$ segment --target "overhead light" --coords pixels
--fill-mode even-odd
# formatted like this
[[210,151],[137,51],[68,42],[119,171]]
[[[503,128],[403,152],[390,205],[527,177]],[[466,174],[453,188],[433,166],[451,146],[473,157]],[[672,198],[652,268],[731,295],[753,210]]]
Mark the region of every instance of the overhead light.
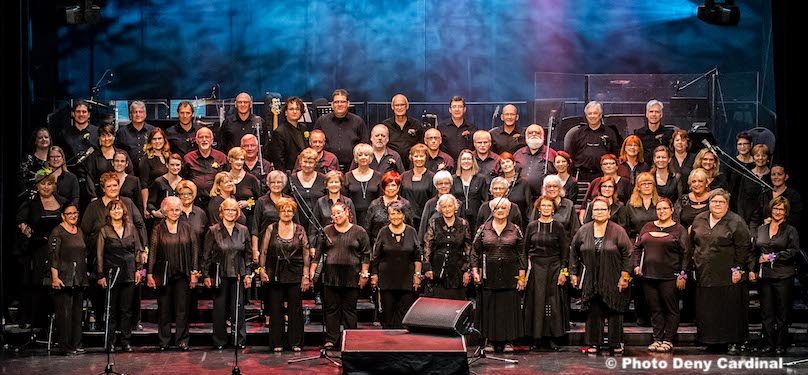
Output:
[[723,26],[734,26],[739,23],[740,15],[740,8],[734,4],[735,0],[726,0],[722,2],[718,2],[714,0],[705,0],[704,5],[698,7],[698,18],[706,23]]

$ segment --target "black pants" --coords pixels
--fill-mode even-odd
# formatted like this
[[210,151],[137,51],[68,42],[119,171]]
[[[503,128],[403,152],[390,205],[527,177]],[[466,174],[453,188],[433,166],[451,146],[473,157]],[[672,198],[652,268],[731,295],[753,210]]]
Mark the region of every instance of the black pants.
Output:
[[130,322],[131,330],[135,330],[137,326],[141,320],[141,309],[142,287],[143,283],[136,285],[133,284],[131,299],[131,314]]
[[380,302],[382,309],[382,326],[386,329],[401,329],[403,318],[417,297],[416,292],[409,290],[380,290]]
[[652,320],[649,302],[646,300],[646,296],[644,292],[644,285],[646,282],[646,278],[638,278],[631,285],[631,297],[634,301],[634,312],[638,325],[642,324],[647,325]]
[[167,281],[165,286],[158,288],[158,310],[159,314],[158,325],[158,340],[161,347],[169,346],[171,339],[171,323],[174,322],[176,326],[175,340],[177,345],[188,345],[189,337],[189,331],[188,310],[190,297],[188,276],[184,275],[176,275],[171,277]]
[[337,344],[340,338],[340,324],[344,322],[344,328],[349,329],[355,329],[357,326],[357,316],[356,309],[359,289],[355,287],[344,287],[324,286],[323,291],[323,310],[325,315],[326,331],[326,341]]
[[650,317],[653,329],[653,339],[656,341],[667,341],[672,342],[676,336],[679,323],[679,308],[676,285],[676,280],[665,280],[643,279],[641,284],[650,312]]
[[82,317],[83,287],[72,287],[58,290],[54,290],[53,299],[56,315],[55,320],[59,338],[58,341],[61,348],[65,351],[73,351],[80,347],[82,336]]
[[435,298],[449,299],[462,300],[466,300],[466,287],[462,286],[458,288],[445,288],[437,283],[433,283],[430,289],[429,296]]
[[761,278],[759,284],[761,312],[761,318],[766,341],[770,346],[777,347],[783,347],[787,346],[788,330],[790,324],[788,316],[792,305],[792,296],[793,282],[792,278],[779,279]]
[[587,345],[592,346],[599,346],[603,345],[603,331],[604,319],[608,319],[608,343],[611,348],[618,348],[622,342],[623,330],[623,313],[610,309],[602,300],[600,296],[594,296],[590,301],[590,306],[588,311],[585,331]]
[[133,302],[134,286],[134,282],[120,283],[114,285],[110,292],[109,329],[109,340],[110,344],[115,344],[115,334],[116,330],[120,330],[119,340],[121,345],[129,344],[131,339],[132,329],[132,319],[133,313],[132,306]]
[[30,323],[33,327],[44,328],[48,326],[48,316],[51,311],[55,311],[49,302],[52,300],[48,296],[48,288],[40,284],[34,285],[23,285],[21,289],[21,301],[19,314],[20,316],[18,320],[22,323]]
[[[300,283],[284,284],[273,282],[267,285],[268,302],[267,307],[270,319],[269,334],[269,347],[272,348],[288,346],[293,346],[302,347],[303,343],[304,329],[304,323]],[[284,315],[288,316],[288,324],[286,338],[287,342],[284,344]],[[286,309],[284,309],[284,301],[286,304]]]
[[[229,317],[233,323],[236,324],[236,314],[238,314],[238,342],[233,344],[240,345],[246,344],[246,329],[244,312],[245,290],[243,283],[238,280],[234,277],[226,277],[221,279],[219,287],[213,291],[213,342],[214,346],[222,346],[228,343],[228,336],[226,326],[226,321]],[[236,286],[237,284],[239,297],[237,302],[238,304],[238,311],[235,310],[236,303]]]

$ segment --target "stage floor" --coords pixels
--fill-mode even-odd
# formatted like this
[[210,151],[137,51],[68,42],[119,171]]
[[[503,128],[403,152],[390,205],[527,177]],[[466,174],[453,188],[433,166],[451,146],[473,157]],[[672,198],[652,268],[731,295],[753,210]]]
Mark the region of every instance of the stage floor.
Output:
[[[577,347],[565,347],[563,352],[525,352],[507,355],[496,355],[519,360],[519,365],[505,365],[490,359],[484,359],[470,366],[471,371],[480,374],[558,374],[673,373],[685,374],[704,373],[700,370],[672,369],[676,360],[685,363],[713,361],[709,373],[758,374],[808,373],[808,363],[791,367],[789,371],[779,370],[723,370],[718,368],[720,361],[750,359],[746,357],[731,357],[706,354],[697,347],[682,348],[674,354],[648,354],[643,347],[629,347],[623,357],[581,355]],[[233,350],[216,351],[211,349],[195,348],[188,352],[156,352],[153,348],[140,348],[137,352],[113,355],[115,371],[131,374],[230,374],[233,364]],[[96,350],[91,350],[86,354],[74,357],[52,356],[28,352],[22,354],[0,353],[0,374],[79,374],[83,375],[103,373],[106,361],[105,354]],[[307,347],[303,353],[269,353],[267,347],[249,347],[239,354],[239,366],[243,374],[340,374],[340,369],[329,364],[322,359],[293,364],[286,364],[288,359],[319,355],[316,347]],[[808,357],[808,347],[795,347],[790,350],[783,362],[793,361]],[[643,369],[637,366],[651,366],[654,360],[667,363],[668,369]],[[608,367],[610,360],[616,360],[615,370]],[[624,369],[623,361],[635,362]],[[762,361],[778,360],[772,357],[762,357]]]

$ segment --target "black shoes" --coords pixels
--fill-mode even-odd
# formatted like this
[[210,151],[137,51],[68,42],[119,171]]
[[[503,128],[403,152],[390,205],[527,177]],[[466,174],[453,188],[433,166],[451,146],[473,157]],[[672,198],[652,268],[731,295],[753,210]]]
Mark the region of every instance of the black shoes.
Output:
[[126,343],[121,345],[121,349],[119,349],[123,352],[132,352],[133,350],[132,346],[130,344]]
[[190,346],[189,348],[188,344],[181,344],[178,346],[180,351],[190,351]]

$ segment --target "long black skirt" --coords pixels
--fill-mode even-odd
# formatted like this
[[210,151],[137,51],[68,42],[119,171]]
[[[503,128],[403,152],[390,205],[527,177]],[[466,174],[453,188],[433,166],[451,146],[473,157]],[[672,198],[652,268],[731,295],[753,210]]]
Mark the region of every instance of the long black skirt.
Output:
[[747,311],[749,300],[748,289],[746,283],[740,283],[736,285],[712,287],[704,287],[700,286],[696,288],[696,314],[697,340],[705,344],[721,344],[740,343],[746,340],[748,335],[748,315]]
[[522,336],[524,331],[524,327],[519,295],[515,289],[483,289],[479,297],[479,316],[481,323],[481,331],[483,336],[494,342],[505,342],[514,340]]
[[532,257],[531,262],[531,268],[526,291],[524,313],[525,335],[537,339],[544,337],[559,337],[565,335],[569,327],[569,301],[564,286],[557,285],[557,281],[560,270],[560,264],[557,258]]

